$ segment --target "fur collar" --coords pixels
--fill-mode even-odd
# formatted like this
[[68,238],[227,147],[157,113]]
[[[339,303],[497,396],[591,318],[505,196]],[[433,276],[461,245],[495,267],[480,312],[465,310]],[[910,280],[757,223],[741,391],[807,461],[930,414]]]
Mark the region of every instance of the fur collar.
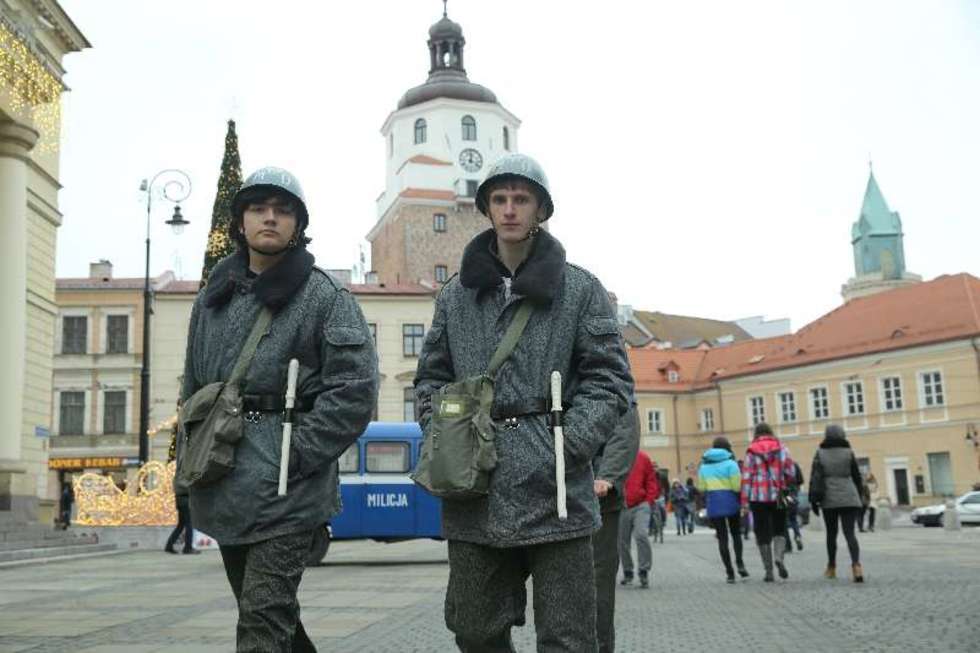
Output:
[[[528,298],[537,303],[550,304],[554,298],[563,279],[565,260],[565,252],[560,242],[546,231],[542,230],[536,235],[529,255],[516,271],[511,288],[512,292]],[[460,281],[464,287],[481,290],[495,288],[501,284],[504,276],[511,275],[495,253],[496,237],[493,229],[488,229],[474,238],[465,248],[461,262]]]
[[844,448],[850,448],[850,444],[845,438],[830,436],[826,436],[819,446],[821,449]]
[[276,265],[254,278],[248,278],[247,273],[248,256],[247,250],[243,248],[223,259],[213,268],[206,285],[204,302],[207,307],[216,307],[228,302],[238,287],[244,292],[253,292],[261,303],[275,311],[286,305],[298,289],[306,282],[312,271],[315,259],[304,247],[298,247],[288,251]]

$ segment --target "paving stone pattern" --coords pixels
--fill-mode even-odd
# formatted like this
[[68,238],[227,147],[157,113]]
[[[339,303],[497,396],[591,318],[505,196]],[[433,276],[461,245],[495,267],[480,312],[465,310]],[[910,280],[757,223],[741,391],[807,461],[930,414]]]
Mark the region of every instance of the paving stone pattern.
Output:
[[[619,588],[617,628],[619,651],[887,651],[910,650],[977,651],[980,642],[980,528],[950,534],[940,529],[903,528],[861,536],[867,583],[855,586],[847,577],[834,581],[823,580],[823,533],[808,533],[805,550],[787,557],[790,580],[764,585],[755,547],[748,542],[746,559],[752,578],[726,586],[712,535],[704,530],[681,538],[669,533],[664,544],[655,544],[652,589]],[[115,653],[224,652],[234,650],[235,607],[217,552],[185,557],[147,551],[0,570],[0,651]],[[324,566],[307,570],[300,592],[304,624],[321,651],[397,653],[455,651],[443,622],[442,599],[448,572],[445,543],[420,541],[387,545],[368,542],[334,543]],[[529,608],[528,626],[514,631],[519,651],[534,651],[533,608]],[[840,563],[847,559],[842,545]]]

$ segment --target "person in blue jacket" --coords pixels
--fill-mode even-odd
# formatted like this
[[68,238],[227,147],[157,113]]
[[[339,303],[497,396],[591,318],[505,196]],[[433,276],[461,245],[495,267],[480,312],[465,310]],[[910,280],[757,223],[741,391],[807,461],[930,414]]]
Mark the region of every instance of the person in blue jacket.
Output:
[[742,541],[740,535],[740,498],[741,474],[729,441],[724,437],[718,436],[713,442],[712,448],[704,453],[698,473],[698,487],[706,497],[707,518],[716,532],[720,556],[725,567],[728,583],[735,583],[735,576],[728,545],[729,534],[731,535],[735,556],[735,562],[739,575],[744,578],[749,576],[742,559]]

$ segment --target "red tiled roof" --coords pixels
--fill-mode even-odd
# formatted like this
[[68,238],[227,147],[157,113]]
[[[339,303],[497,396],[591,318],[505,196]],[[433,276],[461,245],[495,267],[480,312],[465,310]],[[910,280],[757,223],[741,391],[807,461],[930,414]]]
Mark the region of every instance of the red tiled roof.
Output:
[[355,295],[434,295],[436,290],[420,284],[404,283],[397,284],[347,284],[348,289]]
[[[710,387],[713,381],[770,371],[971,337],[980,335],[980,279],[963,273],[852,300],[809,324],[794,334],[764,339],[742,341],[708,350],[661,350],[650,348],[628,350],[638,391],[687,391]],[[680,383],[669,384],[658,369],[672,360],[680,367]]]
[[196,294],[200,288],[200,280],[175,280],[156,290],[157,293],[176,294]]
[[144,278],[117,278],[106,280],[99,278],[60,278],[56,280],[56,289],[59,290],[119,290],[142,289],[144,286]]
[[455,200],[456,196],[453,191],[449,191],[429,189],[407,188],[399,192],[399,196],[404,198],[421,199]]
[[399,168],[396,172],[400,172],[404,167],[410,163],[413,163],[425,165],[444,166],[449,166],[453,165],[452,163],[426,155],[416,155],[406,160]]

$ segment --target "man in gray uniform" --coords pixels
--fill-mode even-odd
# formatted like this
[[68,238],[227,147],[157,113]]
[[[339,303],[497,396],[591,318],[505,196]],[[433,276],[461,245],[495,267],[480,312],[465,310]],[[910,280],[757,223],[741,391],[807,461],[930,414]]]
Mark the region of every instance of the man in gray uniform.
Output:
[[[206,384],[227,379],[263,306],[271,309],[274,318],[259,343],[242,385],[244,398],[244,436],[237,444],[234,470],[211,486],[190,488],[190,501],[196,527],[214,537],[220,546],[226,573],[238,604],[237,651],[254,653],[315,651],[300,622],[297,591],[315,531],[340,510],[337,458],[358,438],[370,420],[377,396],[377,360],[369,329],[355,300],[345,288],[314,265],[314,258],[306,249],[305,231],[309,219],[302,190],[293,175],[279,168],[264,168],[250,175],[233,199],[229,235],[238,245],[237,251],[217,264],[192,309],[181,397],[184,401]],[[286,496],[277,496],[287,366],[294,357],[299,363]]]
[[602,526],[592,537],[597,601],[597,633],[600,653],[613,653],[615,649],[615,628],[614,624],[616,579],[620,562],[618,541],[620,517],[625,504],[624,484],[638,452],[640,427],[638,412],[634,405],[621,419],[615,431],[593,461],[595,476],[595,493],[599,497]]
[[[629,406],[633,384],[617,321],[605,289],[590,272],[566,262],[562,244],[538,226],[553,214],[553,204],[542,168],[525,155],[507,155],[493,165],[477,192],[476,205],[490,220],[492,228],[476,236],[465,248],[459,275],[447,281],[437,299],[434,317],[419,360],[415,382],[422,429],[427,429],[432,417],[431,397],[447,384],[484,373],[521,301],[530,301],[535,309],[515,349],[496,374],[491,415],[494,420],[497,464],[490,478],[488,495],[473,500],[443,500],[443,533],[449,541],[450,574],[444,616],[461,652],[512,651],[511,627],[524,624],[527,576],[533,576],[535,622],[539,651],[596,651],[596,611],[591,536],[600,524],[591,461]],[[557,514],[554,440],[546,419],[550,406],[549,378],[556,370],[563,378],[564,444],[567,520]]]

